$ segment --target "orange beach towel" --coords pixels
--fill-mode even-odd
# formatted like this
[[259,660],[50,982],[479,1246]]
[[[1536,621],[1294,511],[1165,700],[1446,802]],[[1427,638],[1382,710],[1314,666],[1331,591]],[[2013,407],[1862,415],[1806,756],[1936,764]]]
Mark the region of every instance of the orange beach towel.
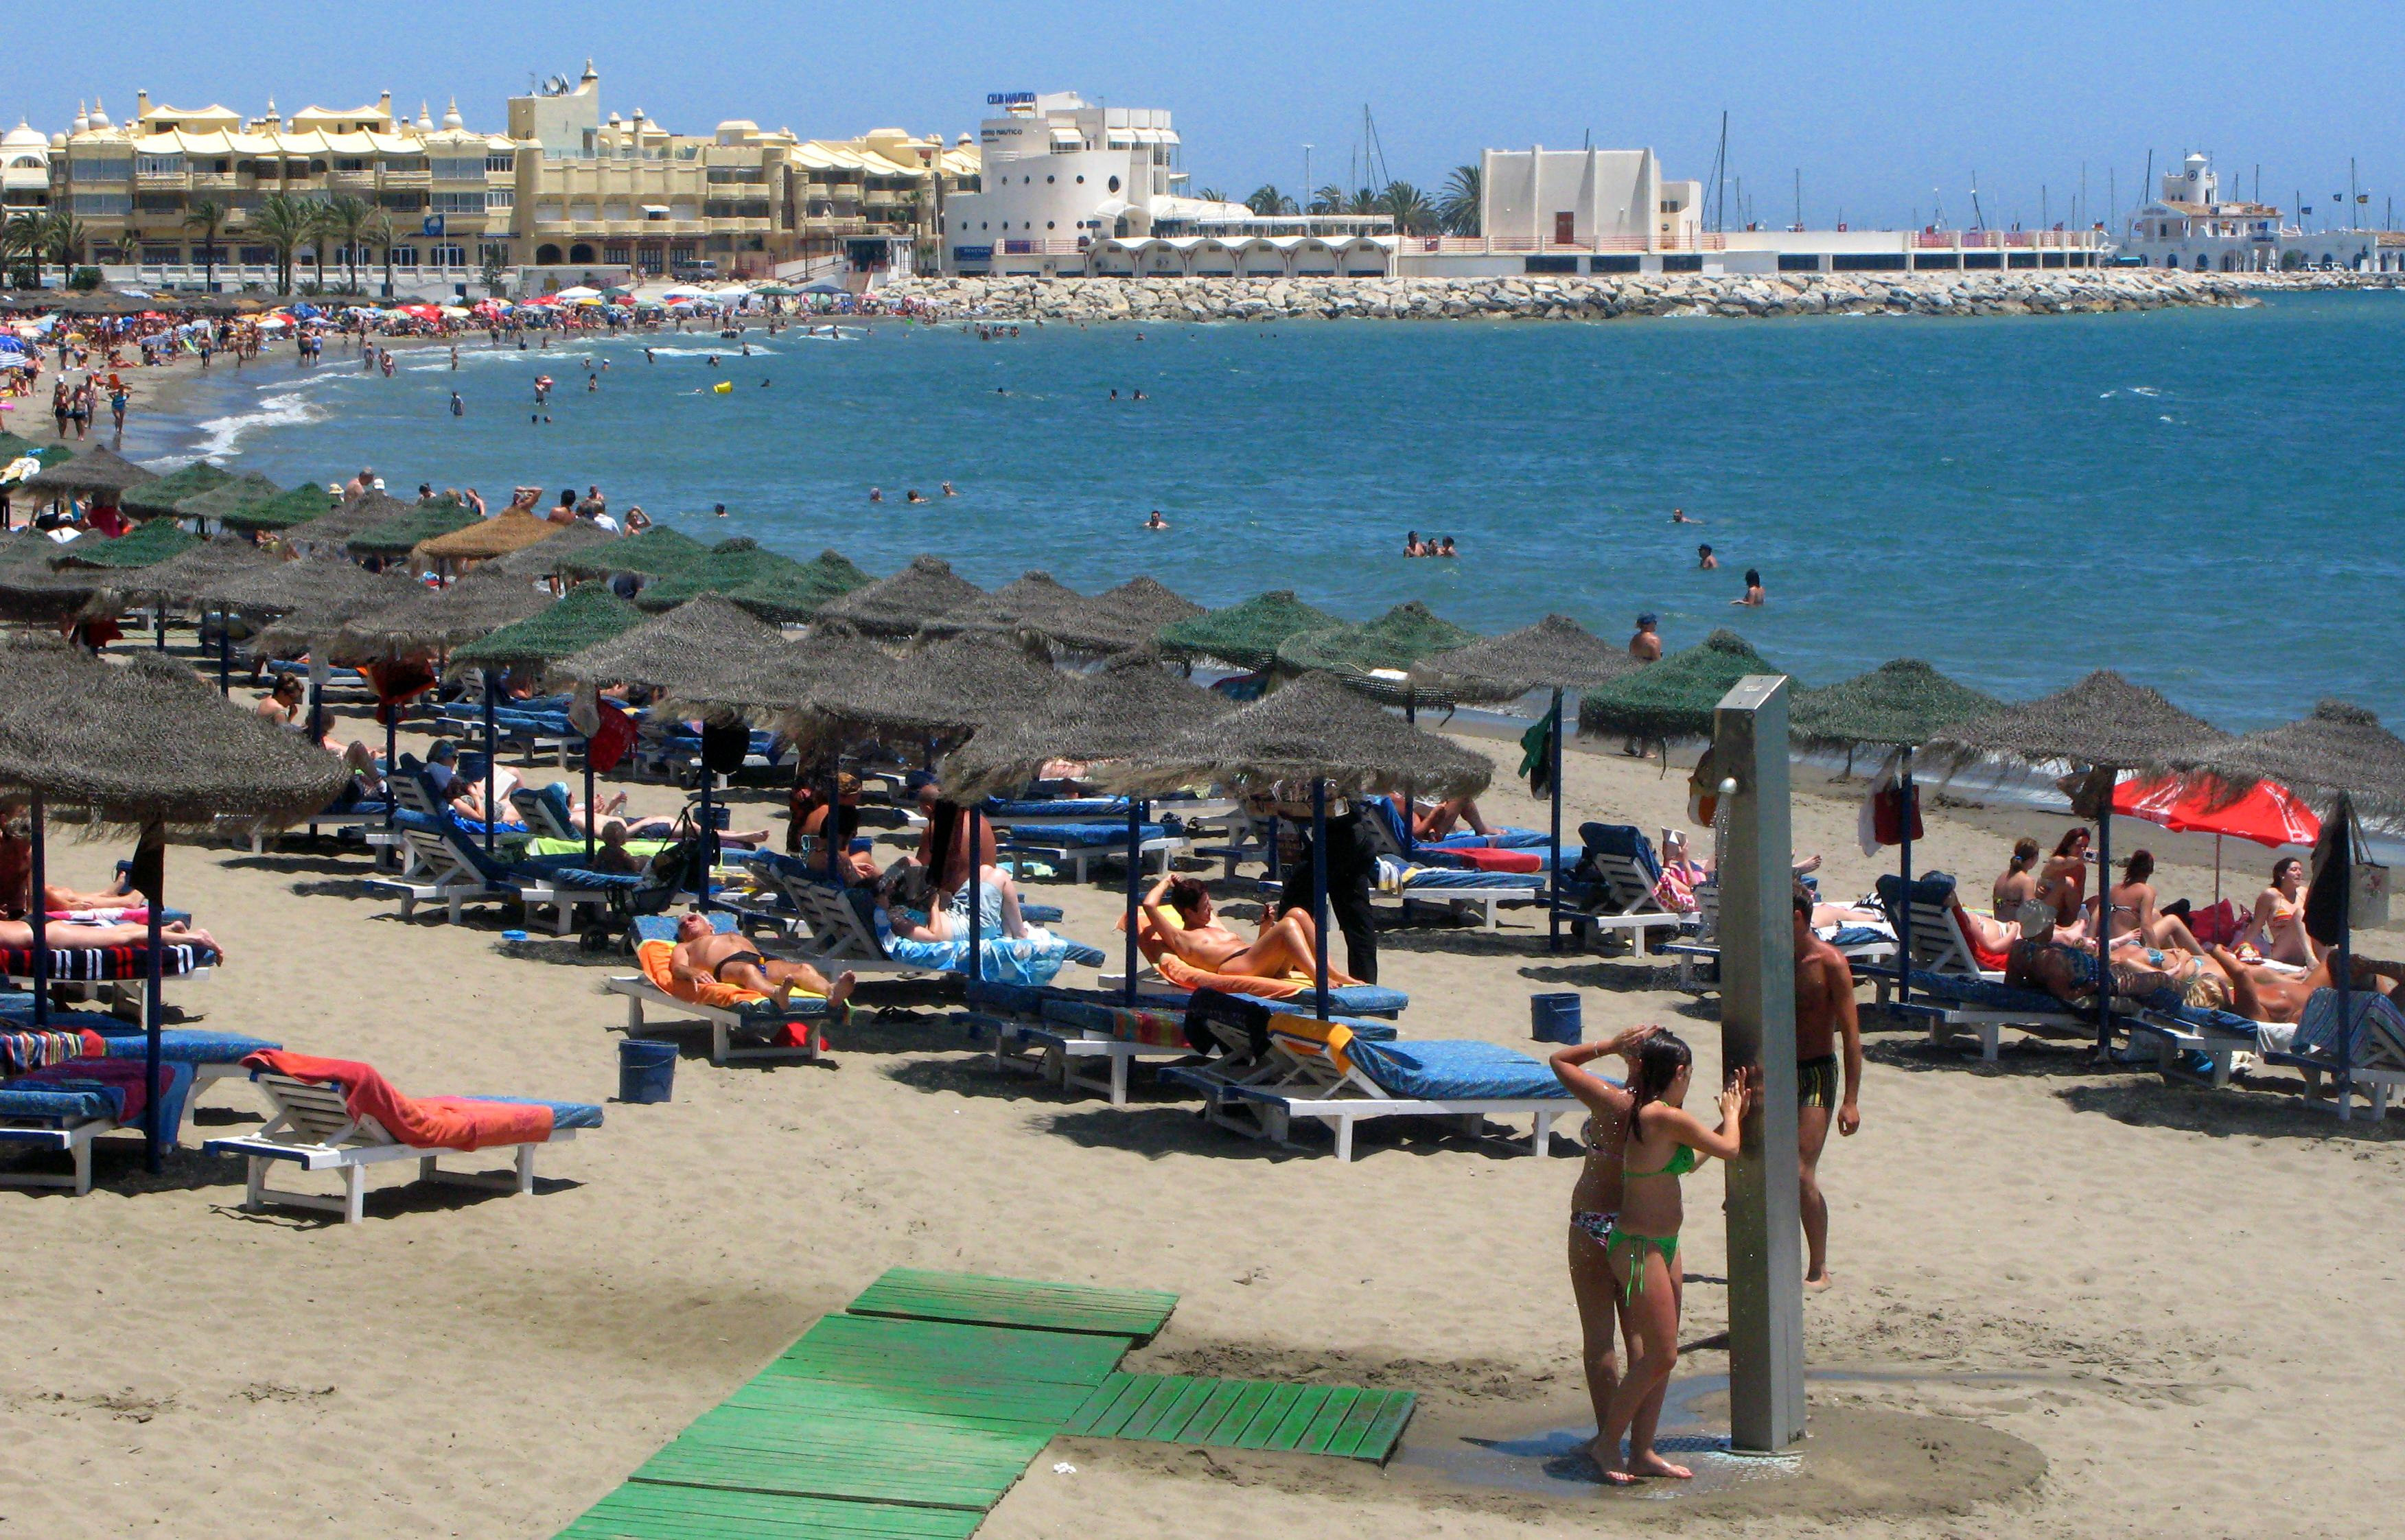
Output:
[[244,1067],[307,1081],[342,1083],[346,1107],[354,1117],[372,1117],[395,1139],[413,1147],[471,1151],[492,1146],[546,1141],[552,1136],[554,1116],[551,1107],[538,1103],[485,1101],[457,1097],[410,1098],[400,1092],[370,1065],[265,1049],[244,1058]]

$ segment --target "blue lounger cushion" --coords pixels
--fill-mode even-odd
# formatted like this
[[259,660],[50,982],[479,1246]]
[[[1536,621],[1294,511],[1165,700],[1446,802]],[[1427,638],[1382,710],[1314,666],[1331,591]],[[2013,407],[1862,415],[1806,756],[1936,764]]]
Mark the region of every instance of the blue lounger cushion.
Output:
[[1114,815],[1124,820],[1128,805],[1124,798],[1070,798],[1047,800],[1014,800],[990,799],[982,807],[983,816],[1006,822],[1012,818],[1081,818],[1106,819]]
[[1357,1039],[1346,1049],[1355,1065],[1382,1089],[1398,1099],[1437,1100],[1569,1099],[1569,1093],[1547,1063],[1508,1047],[1476,1040],[1378,1042]]
[[1476,890],[1522,891],[1543,890],[1549,880],[1540,873],[1520,874],[1487,872],[1466,869],[1422,867],[1409,875],[1404,886],[1405,896],[1419,890]]
[[[1408,1007],[1411,997],[1401,991],[1371,984],[1332,987],[1329,991],[1329,1012],[1347,1015],[1393,1016]],[[1289,1000],[1275,1000],[1247,995],[1235,997],[1256,1001],[1276,1014],[1310,1015],[1316,1013],[1316,991],[1307,987]]]
[[[47,1029],[57,1031],[90,1029],[106,1035],[139,1029],[120,1017],[106,1013],[53,1009],[47,1015]],[[29,991],[0,991],[0,1024],[9,1030],[28,1029],[33,1019],[34,995]]]
[[[97,1082],[78,1083],[70,1077],[29,1084],[23,1079],[0,1086],[0,1120],[17,1120],[64,1126],[102,1119],[114,1123],[121,1122],[124,1088]],[[171,1145],[176,1141],[184,1108],[193,1083],[193,1066],[186,1063],[164,1062],[162,1066],[161,1133],[164,1142]]]
[[[1052,998],[1041,1001],[1040,1014],[1043,1020],[1064,1028],[1109,1032],[1115,1029],[1114,1010],[1123,1008],[1124,1001]],[[1391,1041],[1398,1033],[1392,1022],[1349,1017],[1329,1018],[1349,1029],[1357,1040]],[[1182,998],[1173,1001],[1140,996],[1136,1008],[1164,1015],[1182,1015],[1187,1002]]]
[[[198,1065],[234,1064],[251,1053],[279,1049],[282,1043],[240,1034],[190,1029],[163,1029],[161,1034],[162,1062]],[[140,1059],[147,1055],[147,1035],[140,1028],[120,1021],[119,1030],[104,1034],[106,1057]]]
[[[634,917],[632,927],[638,943],[654,941],[675,942],[677,930],[683,915],[650,915]],[[732,933],[738,929],[738,916],[724,910],[710,910],[709,915],[713,930],[719,933]]]
[[546,1106],[554,1113],[554,1129],[586,1129],[603,1127],[603,1108],[595,1104],[556,1101],[532,1098],[508,1097],[470,1097],[463,1099],[493,1103]]
[[1953,974],[1940,974],[1916,970],[1909,976],[1914,994],[1945,1000],[1962,1006],[1990,1011],[2022,1011],[2038,1017],[2084,1015],[2085,1007],[2074,1007],[2045,992]]
[[[1124,848],[1129,834],[1126,824],[1099,822],[1037,826],[1014,833],[1011,847],[1040,848]],[[1163,839],[1168,832],[1160,822],[1139,825],[1139,841]]]

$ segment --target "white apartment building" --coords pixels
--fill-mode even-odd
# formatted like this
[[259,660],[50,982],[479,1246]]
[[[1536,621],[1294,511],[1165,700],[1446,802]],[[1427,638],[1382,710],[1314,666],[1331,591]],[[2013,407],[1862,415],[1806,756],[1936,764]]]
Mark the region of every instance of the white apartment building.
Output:
[[948,199],[940,231],[944,272],[966,274],[1083,274],[1093,248],[1101,242],[1189,234],[1206,220],[1251,218],[1244,204],[1205,201],[1186,195],[1179,138],[1165,109],[1090,106],[1074,92],[1021,92],[990,94],[988,105],[1000,111],[980,123],[978,186]]
[[2405,273],[2405,233],[2347,229],[2313,233],[2286,221],[2280,207],[2257,202],[2222,199],[2218,175],[2205,153],[2188,153],[2180,166],[2162,175],[2157,196],[2132,213],[2121,257],[2144,266],[2221,272],[2321,270]]

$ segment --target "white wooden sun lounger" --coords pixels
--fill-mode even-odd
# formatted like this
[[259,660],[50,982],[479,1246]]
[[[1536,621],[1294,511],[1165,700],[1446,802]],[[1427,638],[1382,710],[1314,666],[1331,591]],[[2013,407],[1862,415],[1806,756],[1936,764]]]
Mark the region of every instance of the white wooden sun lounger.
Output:
[[815,1059],[815,1029],[802,1045],[792,1046],[770,1044],[737,1047],[732,1041],[735,1030],[773,1031],[784,1026],[783,1018],[745,1013],[737,1009],[701,1004],[676,999],[639,973],[606,977],[606,989],[627,999],[626,1032],[629,1037],[641,1036],[646,1027],[646,1006],[657,1010],[667,1019],[698,1020],[708,1024],[711,1032],[710,1062],[720,1065],[736,1061]]
[[33,1188],[67,1188],[78,1197],[89,1193],[91,1183],[91,1143],[98,1136],[126,1127],[139,1131],[139,1124],[122,1126],[107,1118],[96,1118],[56,1127],[0,1127],[0,1148],[30,1149],[68,1153],[72,1162],[71,1173],[64,1175],[12,1169],[0,1173],[0,1186]]
[[[206,1141],[206,1153],[241,1155],[246,1160],[246,1211],[274,1204],[340,1213],[346,1225],[361,1223],[365,1168],[408,1158],[419,1161],[419,1178],[527,1195],[533,1191],[535,1142],[505,1147],[514,1150],[513,1170],[506,1173],[467,1173],[439,1169],[439,1155],[459,1152],[427,1149],[397,1142],[373,1118],[353,1118],[338,1084],[311,1082],[262,1071],[253,1074],[274,1107],[274,1114],[257,1134]],[[266,1184],[266,1169],[274,1161],[290,1161],[310,1171],[335,1170],[341,1173],[344,1192],[338,1197],[273,1189]],[[546,1142],[556,1144],[574,1139],[575,1128],[555,1127]]]

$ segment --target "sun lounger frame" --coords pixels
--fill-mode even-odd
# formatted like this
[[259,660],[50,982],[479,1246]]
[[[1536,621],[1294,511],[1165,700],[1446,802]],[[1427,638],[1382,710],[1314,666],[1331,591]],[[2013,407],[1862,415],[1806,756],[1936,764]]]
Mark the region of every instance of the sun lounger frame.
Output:
[[68,1188],[77,1196],[88,1195],[91,1184],[91,1143],[99,1135],[122,1130],[140,1132],[140,1124],[122,1125],[106,1118],[96,1118],[52,1127],[23,1126],[0,1126],[0,1146],[66,1152],[73,1161],[69,1175],[11,1169],[0,1172],[0,1186],[22,1188]]
[[[1085,885],[1090,862],[1127,856],[1125,842],[1086,847],[1046,845],[1040,840],[1014,839],[999,847],[999,853],[1007,856],[1035,856],[1072,869],[1074,883]],[[1192,842],[1184,834],[1165,834],[1139,841],[1137,853],[1140,872],[1143,862],[1158,855],[1160,874],[1171,872],[1173,861],[1192,854]]]
[[[252,1072],[275,1112],[256,1134],[206,1141],[204,1153],[242,1155],[246,1164],[245,1210],[254,1212],[273,1204],[340,1214],[346,1225],[362,1223],[365,1168],[414,1157],[419,1162],[418,1179],[526,1195],[533,1191],[535,1150],[572,1140],[577,1130],[556,1127],[547,1141],[492,1147],[513,1150],[513,1169],[507,1173],[446,1171],[438,1168],[439,1155],[469,1152],[432,1151],[395,1141],[374,1118],[352,1118],[339,1083],[303,1081],[261,1071]],[[340,1171],[344,1189],[338,1197],[268,1187],[265,1175],[272,1162],[289,1161],[309,1171]]]
[[[659,988],[642,974],[609,976],[605,981],[606,989],[627,999],[626,1035],[640,1036],[646,1029],[646,1005],[655,1007],[670,1018],[706,1022],[711,1029],[711,1064],[761,1060],[814,1060],[817,1056],[815,1026],[804,1044],[795,1046],[770,1044],[750,1047],[735,1047],[731,1037],[738,1027],[752,1030],[781,1029],[788,1018],[746,1014],[732,1008],[711,1006],[681,1000]],[[814,1019],[796,1016],[797,1022]]]

